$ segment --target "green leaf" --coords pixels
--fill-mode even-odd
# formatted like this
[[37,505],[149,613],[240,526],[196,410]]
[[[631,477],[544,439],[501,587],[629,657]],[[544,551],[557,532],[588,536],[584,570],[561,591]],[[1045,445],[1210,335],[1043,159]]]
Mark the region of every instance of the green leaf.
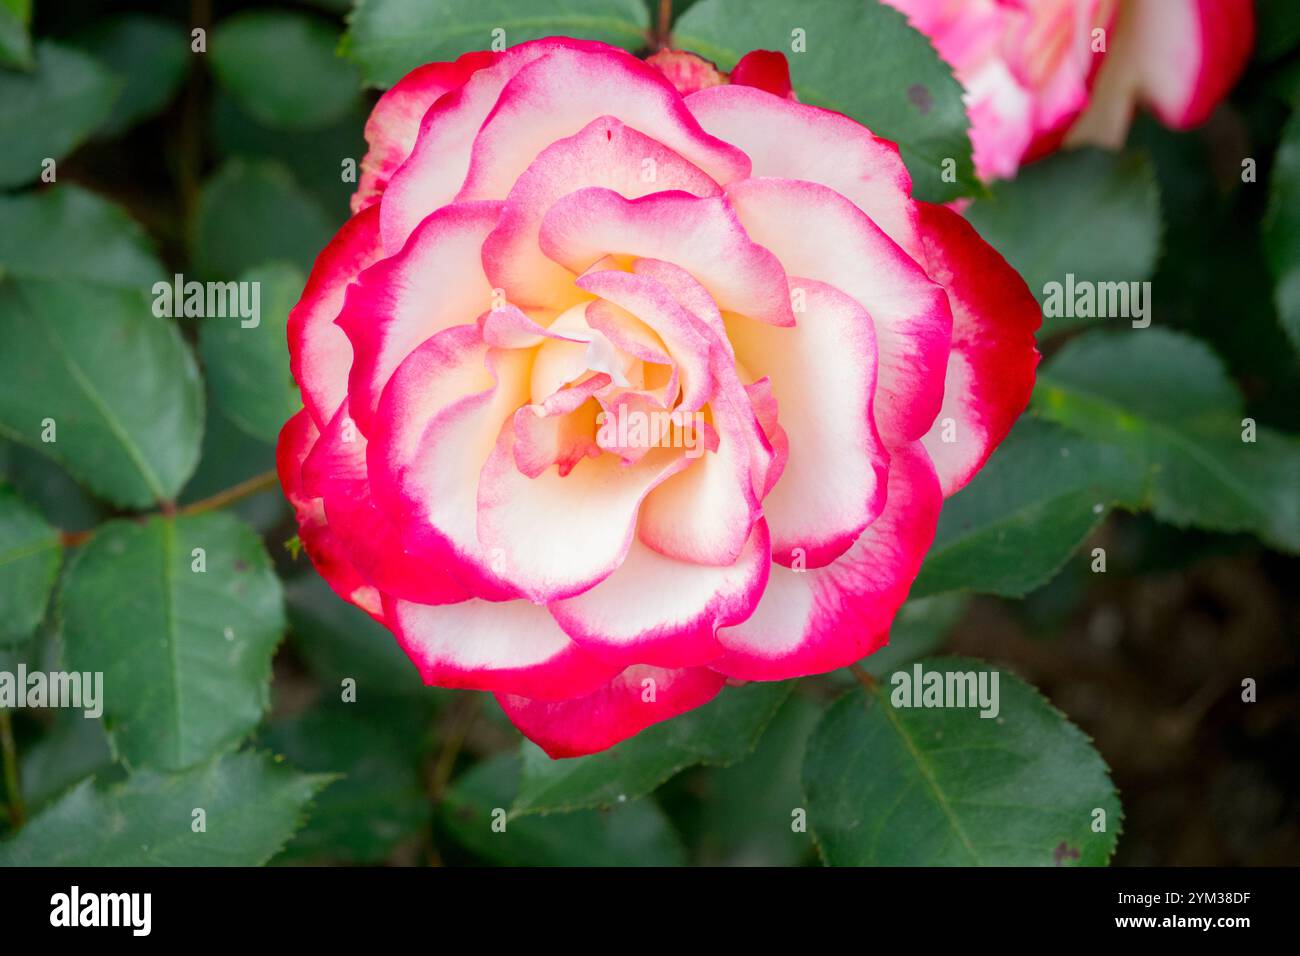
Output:
[[222,750],[231,749],[257,725],[269,704],[270,659],[285,627],[281,588],[257,535],[232,517],[216,512],[189,517],[154,518],[142,524],[115,520],[101,527],[70,564],[58,597],[68,665],[74,670],[104,673],[105,715],[117,753],[130,764],[175,769],[191,766]]
[[57,712],[52,727],[30,746],[20,747],[21,757],[20,779],[23,795],[29,810],[34,810],[49,802],[89,775],[109,771],[112,766],[112,758],[102,720],[84,717],[84,711],[64,709]]
[[36,510],[24,502],[10,486],[0,484],[0,643],[7,644],[29,638],[42,619],[61,563],[62,546],[58,530],[50,526]]
[[764,729],[791,690],[790,682],[754,682],[742,687],[724,689],[714,701],[684,715],[654,725],[607,750],[582,757],[554,760],[528,741],[523,742],[523,779],[511,812],[516,815],[613,806],[646,794],[685,768],[700,764],[728,765],[752,751]]
[[0,351],[0,434],[19,440],[55,459],[95,493],[119,505],[142,508],[174,497],[196,465],[202,430],[203,400],[196,364],[173,322],[156,317],[143,290],[118,289],[79,281],[22,279],[0,284],[0,340],[15,344]]
[[[134,772],[122,783],[101,789],[88,779],[28,823],[14,838],[0,845],[0,866],[255,866],[264,864],[279,850],[299,826],[312,796],[331,779],[321,775],[304,775],[262,753],[244,752],[223,757],[182,773],[168,775],[146,770]],[[198,809],[204,812],[205,831],[194,833]]]
[[49,522],[58,527],[71,530],[93,527],[102,521],[106,515],[105,509],[85,492],[67,472],[55,462],[29,447],[6,439],[0,439],[0,475],[16,489],[21,496],[35,506]]
[[258,123],[244,113],[231,95],[219,90],[213,98],[210,117],[211,140],[222,158],[243,157],[254,160],[271,159],[292,170],[300,185],[317,200],[333,221],[342,222],[349,214],[349,199],[357,184],[344,180],[344,160],[359,164],[368,149],[363,134],[367,114],[359,99],[342,118],[332,125],[318,130],[288,131],[269,128]]
[[148,288],[165,273],[155,254],[153,243],[142,228],[123,209],[70,182],[37,192],[0,197],[0,219],[6,226],[0,233],[0,268],[8,275],[56,279],[84,279],[118,287],[135,289]]
[[276,264],[244,272],[238,280],[244,287],[256,290],[259,313],[256,326],[245,327],[246,320],[236,317],[208,317],[200,320],[200,353],[216,400],[234,423],[249,434],[266,442],[274,443],[282,426],[301,406],[301,399],[290,372],[286,335],[288,313],[299,297],[305,283],[305,276],[292,266]]
[[30,69],[33,64],[32,50],[29,29],[31,14],[31,0],[0,0],[0,67],[23,69]]
[[98,136],[115,137],[142,121],[159,113],[172,101],[183,85],[191,57],[189,29],[178,22],[144,14],[116,15],[99,22],[74,38],[75,44],[94,56],[125,83],[108,120],[96,131]]
[[[639,801],[607,811],[591,810],[507,820],[505,814],[520,777],[519,757],[507,752],[480,763],[452,782],[439,807],[439,823],[457,842],[488,862],[516,866],[675,866],[684,863],[684,852],[669,822],[653,801]],[[494,821],[498,828],[505,823],[504,833],[493,829]]]
[[230,92],[250,116],[268,126],[289,131],[324,127],[344,116],[359,98],[360,78],[354,66],[334,54],[341,34],[323,19],[302,13],[278,10],[244,11],[220,22],[213,33],[211,52],[212,64],[218,82]]
[[383,861],[395,848],[417,836],[430,820],[430,804],[419,775],[421,715],[411,708],[359,700],[355,703],[334,703],[295,718],[273,722],[264,743],[305,771],[338,773],[341,777],[321,794],[308,822],[278,858],[278,862],[321,860],[367,863]]
[[[909,866],[968,865],[1106,865],[1114,850],[1121,822],[1121,808],[1106,766],[1086,736],[1030,686],[981,662],[958,658],[933,658],[921,663],[925,672],[968,672],[998,674],[998,717],[982,718],[978,707],[897,707],[890,701],[905,688],[888,683],[869,693],[849,690],[829,708],[808,742],[803,774],[809,824],[825,861],[830,865]],[[1093,832],[1095,809],[1105,810],[1105,832]]]
[[[59,642],[52,622],[48,618],[35,631],[30,639],[10,644],[0,643],[0,670],[15,674],[20,664],[26,667],[29,672],[39,670],[43,671],[56,670],[62,667]],[[80,717],[83,711],[75,711]]]
[[1144,473],[1139,455],[1123,447],[1102,444],[1028,417],[1021,420],[970,484],[945,503],[933,544],[910,595],[916,597],[959,589],[1018,598],[1048,582],[1116,504],[1135,507],[1141,498]]
[[[1049,282],[1064,285],[1071,273],[1076,283],[1132,282],[1149,279],[1158,257],[1161,237],[1160,199],[1152,162],[1143,152],[1118,155],[1093,149],[1061,153],[1023,168],[1015,180],[994,184],[991,196],[974,202],[965,213],[978,232],[1018,270],[1039,302],[1047,304]],[[1076,316],[1072,303],[1044,316],[1043,336],[1097,319]]]
[[1237,375],[1250,377],[1251,406],[1261,417],[1292,429],[1300,428],[1300,375],[1296,375],[1296,350],[1289,342],[1274,304],[1275,279],[1269,264],[1261,228],[1267,183],[1244,182],[1243,155],[1258,156],[1281,135],[1282,125],[1272,104],[1259,103],[1260,109],[1249,110],[1252,145],[1233,161],[1237,167],[1229,174],[1217,141],[1212,136],[1188,135],[1169,130],[1149,114],[1135,123],[1129,138],[1153,157],[1159,177],[1164,228],[1161,257],[1151,281],[1157,300],[1155,323],[1202,338]]
[[700,796],[699,838],[689,842],[700,847],[705,865],[794,866],[812,857],[813,847],[809,834],[795,829],[794,811],[804,804],[798,778],[807,738],[821,715],[821,705],[806,696],[791,694],[773,719],[752,754],[728,767],[702,769],[690,783],[690,790]]
[[[981,189],[973,168],[962,89],[927,38],[912,28],[901,13],[876,1],[808,0],[795,5],[784,0],[701,0],[680,17],[673,28],[673,45],[714,60],[722,70],[730,70],[746,52],[757,49],[780,51],[789,61],[793,85],[801,101],[845,113],[875,133],[898,144],[913,179],[916,196],[931,201],[946,201]],[[802,30],[806,49],[796,53],[794,30]],[[945,162],[952,173],[945,182]]]
[[344,678],[354,680],[358,703],[363,703],[374,697],[419,697],[431,703],[441,691],[424,685],[417,670],[390,632],[364,612],[340,599],[311,568],[290,582],[285,587],[291,629],[291,643],[330,692],[337,692]]
[[1116,445],[1139,460],[1147,472],[1142,501],[1160,519],[1182,527],[1191,526],[1220,531],[1251,531],[1279,549],[1300,551],[1300,440],[1259,426],[1255,442],[1245,442],[1241,398],[1218,358],[1203,343],[1174,331],[1152,328],[1118,333],[1094,332],[1070,342],[1041,371],[1033,402],[1043,416],[1087,436]]
[[388,88],[415,67],[431,62],[453,60],[465,52],[489,49],[498,35],[493,31],[504,30],[504,43],[511,46],[556,34],[601,42],[636,51],[648,44],[649,15],[640,0],[513,0],[432,0],[419,4],[400,0],[360,0],[351,16],[343,50],[359,65],[368,84]]
[[1274,297],[1281,324],[1294,345],[1300,350],[1300,113],[1294,114],[1284,128],[1272,172],[1269,206],[1265,219],[1262,239],[1265,252],[1274,277]]
[[83,141],[108,118],[121,83],[93,59],[82,52],[44,41],[36,45],[36,69],[29,73],[0,70],[0,142],[5,146],[0,152],[0,188],[12,188],[35,180],[42,175],[42,162],[46,159],[61,159]]
[[193,237],[193,255],[196,266],[203,275],[228,280],[250,268],[282,260],[306,272],[332,234],[331,224],[317,203],[301,190],[286,168],[275,162],[252,162],[236,159],[227,162],[205,186],[199,202]]

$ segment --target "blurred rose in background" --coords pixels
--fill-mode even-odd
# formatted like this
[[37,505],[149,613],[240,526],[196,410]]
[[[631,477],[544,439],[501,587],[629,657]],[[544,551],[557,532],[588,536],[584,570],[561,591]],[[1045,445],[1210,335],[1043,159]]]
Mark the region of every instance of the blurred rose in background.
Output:
[[966,90],[976,170],[985,180],[1013,178],[1020,165],[1067,145],[1091,143],[1112,147],[1122,144],[1136,108],[1142,105],[1173,129],[1186,129],[1202,123],[1238,78],[1254,43],[1253,0],[892,0],[887,0],[933,41]]

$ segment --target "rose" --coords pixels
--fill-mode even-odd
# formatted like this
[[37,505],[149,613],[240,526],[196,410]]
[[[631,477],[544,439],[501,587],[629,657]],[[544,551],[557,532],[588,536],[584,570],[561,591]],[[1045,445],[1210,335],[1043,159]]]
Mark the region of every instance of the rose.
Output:
[[885,0],[908,16],[914,27],[927,34],[965,87],[976,170],[985,179],[1013,177],[1020,164],[1067,144],[1096,143],[1114,148],[1122,143],[1136,105],[1141,101],[1171,128],[1186,129],[1203,122],[1239,76],[1253,43],[1254,21],[1251,0]]
[[846,117],[792,101],[784,60],[773,53],[747,56],[726,85],[700,83],[697,64],[669,68],[699,90],[685,96],[649,64],[603,44],[551,38],[417,69],[380,98],[366,128],[369,145],[351,219],[320,255],[288,325],[292,367],[306,406],[282,430],[277,462],[307,553],[335,591],[387,625],[430,684],[494,691],[512,722],[555,757],[592,752],[711,699],[727,680],[775,680],[845,666],[880,647],[931,542],[943,497],[964,485],[1026,406],[1034,375],[1039,309],[1019,276],[952,211],[914,201],[898,150]]
[[1136,104],[1143,103],[1165,124],[1180,131],[1203,123],[1236,82],[1249,57],[1254,41],[1254,14],[1252,0],[1188,0],[1178,3],[1123,0],[1112,22],[1112,40],[1096,78],[1088,108],[1067,134],[1068,143],[1094,143],[1115,148],[1123,144]]

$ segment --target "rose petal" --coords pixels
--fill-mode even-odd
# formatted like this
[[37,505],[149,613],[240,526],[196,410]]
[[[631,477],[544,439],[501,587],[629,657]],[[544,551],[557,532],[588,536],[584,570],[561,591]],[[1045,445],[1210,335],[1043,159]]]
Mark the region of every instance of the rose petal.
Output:
[[880,430],[888,444],[919,439],[929,428],[942,403],[944,377],[950,345],[952,316],[945,292],[928,278],[922,268],[851,202],[828,188],[813,183],[782,179],[750,179],[728,188],[735,212],[753,239],[776,254],[788,273],[825,283],[859,301],[874,323],[878,356],[878,384],[874,409]]
[[770,389],[788,445],[788,457],[780,478],[763,502],[763,511],[772,530],[774,560],[788,567],[797,556],[805,567],[821,567],[842,555],[884,508],[889,456],[876,428],[872,409],[876,383],[877,348],[870,318],[856,301],[824,283],[795,278],[791,283],[806,292],[806,310],[798,315],[795,329],[777,328],[750,321],[732,320],[730,332],[738,359],[753,374],[760,374],[770,381]]
[[565,477],[582,458],[600,456],[602,450],[595,440],[597,417],[600,407],[593,397],[596,392],[610,384],[609,375],[598,374],[580,384],[555,392],[542,403],[526,405],[515,413],[513,420],[516,441],[513,449],[516,465],[522,473],[533,479],[555,464],[560,477]]
[[483,262],[492,284],[503,289],[510,301],[517,304],[565,308],[585,298],[573,285],[574,274],[543,254],[537,243],[543,216],[559,198],[585,186],[609,187],[629,199],[664,190],[679,190],[700,196],[720,195],[721,188],[706,174],[670,149],[608,115],[593,120],[576,135],[559,140],[542,151],[514,184],[507,197],[499,223],[483,247]]
[[765,473],[767,460],[758,458],[758,449],[766,443],[746,396],[738,386],[719,393],[711,404],[717,446],[706,427],[694,429],[695,447],[687,450],[688,456],[694,456],[693,464],[663,481],[648,494],[642,506],[638,535],[641,541],[665,556],[704,565],[726,566],[734,563],[763,513],[757,494],[763,480],[755,475]]
[[1239,77],[1254,44],[1254,15],[1251,0],[1187,0],[1177,4],[1122,3],[1117,25],[1111,33],[1110,49],[1098,75],[1088,108],[1066,137],[1066,144],[1092,143],[1117,148],[1125,139],[1136,101],[1140,99],[1167,125],[1181,130],[1203,123]]
[[427,556],[411,553],[403,544],[402,527],[374,503],[367,471],[367,441],[349,417],[349,404],[344,402],[303,463],[303,490],[321,499],[333,535],[362,576],[385,593],[434,605],[463,600],[470,595],[456,578],[451,567],[428,560]]
[[304,408],[290,418],[281,431],[277,444],[277,473],[286,496],[294,509],[299,531],[299,539],[317,571],[336,594],[366,611],[382,623],[383,619],[379,591],[364,579],[350,561],[341,542],[327,522],[322,499],[305,494],[302,488],[302,465],[319,438],[319,433],[308,411]]
[[661,73],[624,51],[605,46],[596,52],[559,49],[522,67],[509,81],[475,138],[469,171],[457,199],[505,199],[526,168],[542,151],[557,140],[576,133],[601,116],[613,116],[677,154],[723,186],[750,173],[746,155],[732,145],[705,133],[669,81]]
[[788,63],[784,55],[777,51],[756,50],[745,53],[731,71],[730,80],[732,84],[756,88],[783,99],[794,99]]
[[762,483],[755,486],[760,500],[766,499],[782,475],[789,456],[789,444],[788,437],[779,422],[779,409],[774,396],[770,379],[765,376],[745,386],[745,391],[760,427],[767,438],[771,461],[766,473],[762,475]]
[[356,213],[378,201],[390,178],[412,152],[424,113],[444,94],[461,87],[474,72],[493,63],[498,55],[490,51],[471,51],[452,62],[429,63],[414,69],[385,92],[376,103],[365,125],[365,138],[369,148],[360,165],[361,174],[357,189],[351,200],[352,211]]
[[843,195],[865,212],[890,238],[915,257],[920,248],[915,235],[915,214],[910,199],[911,179],[895,144],[876,136],[860,124],[840,114],[780,98],[753,87],[732,85],[705,90],[687,97],[686,104],[707,131],[743,149],[753,163],[752,177],[778,177],[820,183]]
[[517,307],[508,304],[491,309],[480,316],[477,323],[484,341],[488,344],[497,347],[515,349],[529,348],[541,344],[548,339],[577,343],[585,346],[588,340],[565,332],[551,329],[535,320]]
[[723,197],[701,198],[680,192],[659,192],[631,201],[606,188],[582,188],[557,201],[543,218],[539,242],[544,253],[575,273],[582,273],[608,253],[666,260],[684,268],[707,289],[722,310],[735,311],[775,325],[793,325],[786,277],[780,261],[767,250],[751,241]]
[[497,557],[503,568],[501,575],[529,599],[541,603],[573,596],[604,580],[621,565],[632,542],[639,506],[651,489],[690,464],[680,449],[654,448],[635,464],[625,465],[614,455],[582,459],[563,477],[551,470],[531,479],[519,471],[514,459],[514,428],[503,428],[497,445],[483,468],[478,487],[478,537],[486,549]]
[[923,442],[937,470],[945,496],[951,495],[973,477],[1008,432],[1029,401],[1039,357],[1034,336],[1042,321],[1039,305],[1018,273],[960,216],[943,206],[920,204],[927,270],[947,291],[953,314],[953,348],[947,371],[943,407]]
[[444,207],[421,223],[401,252],[368,268],[349,291],[336,322],[350,340],[355,355],[349,377],[349,392],[354,419],[367,435],[372,429],[371,420],[382,392],[394,370],[420,344],[446,328],[475,321],[494,304],[492,288],[484,274],[480,254],[483,241],[497,221],[500,203],[465,203]]
[[706,288],[686,270],[675,264],[654,258],[644,257],[633,260],[632,268],[633,274],[646,276],[663,286],[678,305],[713,333],[714,344],[730,354],[724,324],[718,306]]
[[885,509],[848,552],[830,566],[800,572],[774,566],[759,606],[745,623],[719,630],[718,637],[729,652],[709,665],[727,676],[750,680],[780,680],[828,671],[850,664],[884,645],[894,615],[902,604],[932,542],[942,499],[937,478],[926,454],[919,442],[891,449],[890,479]]
[[1133,26],[1141,51],[1142,99],[1166,124],[1181,130],[1203,123],[1239,77],[1254,44],[1254,15],[1251,0],[1191,0],[1187,3],[1170,5],[1132,4]]
[[587,696],[550,703],[507,694],[498,694],[497,699],[507,716],[521,732],[553,758],[573,757],[604,750],[654,724],[672,718],[709,702],[725,684],[725,678],[705,667],[670,669],[634,664],[603,687]]
[[[616,311],[607,307],[610,303],[639,320],[652,333],[645,354],[639,355],[644,361],[658,361],[653,354],[656,349],[663,350],[680,371],[682,388],[681,408],[690,411],[698,410],[714,391],[714,380],[711,370],[711,340],[703,324],[679,305],[665,286],[649,276],[615,270],[585,273],[577,282],[577,286],[599,298],[587,310],[588,323],[612,338],[617,334],[614,328],[601,325],[602,321],[617,321]],[[637,347],[629,343],[630,350]]]
[[385,598],[384,613],[400,645],[417,666],[426,685],[526,695],[537,700],[563,700],[592,692],[608,682],[619,669],[587,654],[567,638],[544,608],[522,601],[493,602],[470,600],[455,604],[433,606]]
[[754,611],[767,581],[771,560],[767,527],[761,520],[754,527],[743,551],[732,566],[708,567],[667,557],[635,541],[624,562],[612,575],[581,595],[548,605],[563,630],[591,654],[623,664],[633,661],[669,666],[699,665],[719,656],[723,650],[715,635],[719,627],[743,621]]
[[529,63],[559,49],[599,50],[605,45],[562,37],[551,37],[514,45],[501,54],[493,64],[475,71],[461,87],[442,96],[424,113],[411,154],[391,178],[382,198],[380,232],[385,253],[391,255],[400,250],[415,227],[429,214],[454,201],[468,171],[475,138],[509,80]]
[[[760,469],[765,473],[770,461],[760,428],[732,366],[729,347],[724,354],[722,341],[710,327],[679,305],[666,286],[648,274],[609,270],[584,274],[578,285],[602,299],[588,308],[589,321],[602,314],[599,307],[612,302],[642,318],[660,338],[682,372],[683,393],[677,412],[694,412],[708,400],[718,438],[718,448],[699,457],[693,466],[665,481],[648,495],[641,511],[640,539],[666,556],[708,565],[730,565],[736,560],[761,513],[756,489],[763,485],[753,472]],[[702,437],[695,428],[694,439]]]
[[476,326],[458,326],[443,331],[422,344],[398,367],[383,395],[368,460],[368,473],[377,500],[388,513],[402,516],[403,544],[436,567],[446,567],[474,595],[495,601],[517,596],[518,592],[501,579],[492,550],[481,543],[477,532],[476,499],[480,474],[495,445],[497,434],[527,398],[527,351],[492,349],[483,341]]
[[287,325],[291,375],[301,388],[305,404],[317,427],[325,427],[346,397],[347,376],[352,360],[352,348],[345,333],[334,324],[343,305],[347,288],[360,272],[374,263],[380,255],[378,235],[378,210],[366,210],[352,217],[338,232],[317,258],[300,299],[290,312]]

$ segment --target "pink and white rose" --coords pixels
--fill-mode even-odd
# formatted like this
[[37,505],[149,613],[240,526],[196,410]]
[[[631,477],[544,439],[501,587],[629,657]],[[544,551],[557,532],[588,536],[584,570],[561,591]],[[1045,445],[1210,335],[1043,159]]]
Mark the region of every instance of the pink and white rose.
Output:
[[514,724],[554,757],[591,753],[710,700],[727,681],[776,680],[837,669],[879,649],[931,543],[943,499],[971,479],[1026,405],[1033,384],[1039,307],[1019,276],[953,211],[913,200],[898,149],[845,116],[795,102],[779,55],[751,54],[724,84],[689,63],[667,63],[687,94],[653,66],[603,44],[555,38],[418,68],[381,97],[365,129],[369,146],[351,217],[319,257],[288,326],[292,368],[306,406],[283,427],[278,467],[308,554],[335,591],[387,626],[430,684],[492,691]]

